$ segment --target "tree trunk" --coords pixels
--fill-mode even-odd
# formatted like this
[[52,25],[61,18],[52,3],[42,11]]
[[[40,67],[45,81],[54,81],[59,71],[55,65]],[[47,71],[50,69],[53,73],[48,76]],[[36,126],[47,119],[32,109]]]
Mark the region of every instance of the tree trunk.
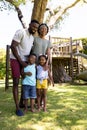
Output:
[[57,59],[53,59],[52,65],[53,77],[55,83],[59,83],[70,82],[72,79],[66,72],[64,68],[64,65],[62,61],[61,63],[61,61]]
[[46,10],[46,7],[48,0],[34,0],[34,5],[32,14],[32,18],[30,19],[35,19],[39,21],[41,24],[43,22],[45,10]]

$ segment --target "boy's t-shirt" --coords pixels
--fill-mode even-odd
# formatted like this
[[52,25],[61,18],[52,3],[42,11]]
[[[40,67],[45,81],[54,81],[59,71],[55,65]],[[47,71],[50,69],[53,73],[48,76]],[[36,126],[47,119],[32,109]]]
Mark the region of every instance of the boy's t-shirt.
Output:
[[31,65],[28,65],[28,66],[24,68],[24,72],[31,72],[33,74],[30,76],[26,75],[24,79],[22,81],[22,85],[28,85],[35,86],[36,84],[36,68],[35,64]]

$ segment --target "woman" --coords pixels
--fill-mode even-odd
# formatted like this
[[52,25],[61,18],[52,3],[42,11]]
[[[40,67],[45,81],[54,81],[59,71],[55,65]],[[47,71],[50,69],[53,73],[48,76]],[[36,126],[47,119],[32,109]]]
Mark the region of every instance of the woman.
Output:
[[48,57],[48,63],[50,60],[50,52],[51,44],[49,39],[48,41],[45,37],[47,34],[49,30],[48,26],[46,25],[48,24],[42,23],[38,28],[38,37],[35,37],[34,42],[33,48],[32,49],[32,53],[36,54],[36,55],[38,59],[39,55],[44,54],[42,55],[47,55]]

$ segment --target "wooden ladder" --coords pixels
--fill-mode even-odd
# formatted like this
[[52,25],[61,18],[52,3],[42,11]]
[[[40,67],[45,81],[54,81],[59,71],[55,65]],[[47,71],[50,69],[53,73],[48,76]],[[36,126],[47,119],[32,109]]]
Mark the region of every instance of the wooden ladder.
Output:
[[7,45],[6,48],[6,71],[5,84],[5,90],[6,90],[11,86],[10,79],[11,81],[10,73],[11,69],[10,68],[10,45]]

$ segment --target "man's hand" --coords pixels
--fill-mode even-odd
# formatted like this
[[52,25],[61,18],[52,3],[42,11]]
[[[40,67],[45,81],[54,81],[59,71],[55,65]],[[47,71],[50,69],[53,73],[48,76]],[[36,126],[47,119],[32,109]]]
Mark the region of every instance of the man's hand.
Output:
[[22,67],[26,67],[27,65],[27,63],[23,61],[20,62],[20,63]]

